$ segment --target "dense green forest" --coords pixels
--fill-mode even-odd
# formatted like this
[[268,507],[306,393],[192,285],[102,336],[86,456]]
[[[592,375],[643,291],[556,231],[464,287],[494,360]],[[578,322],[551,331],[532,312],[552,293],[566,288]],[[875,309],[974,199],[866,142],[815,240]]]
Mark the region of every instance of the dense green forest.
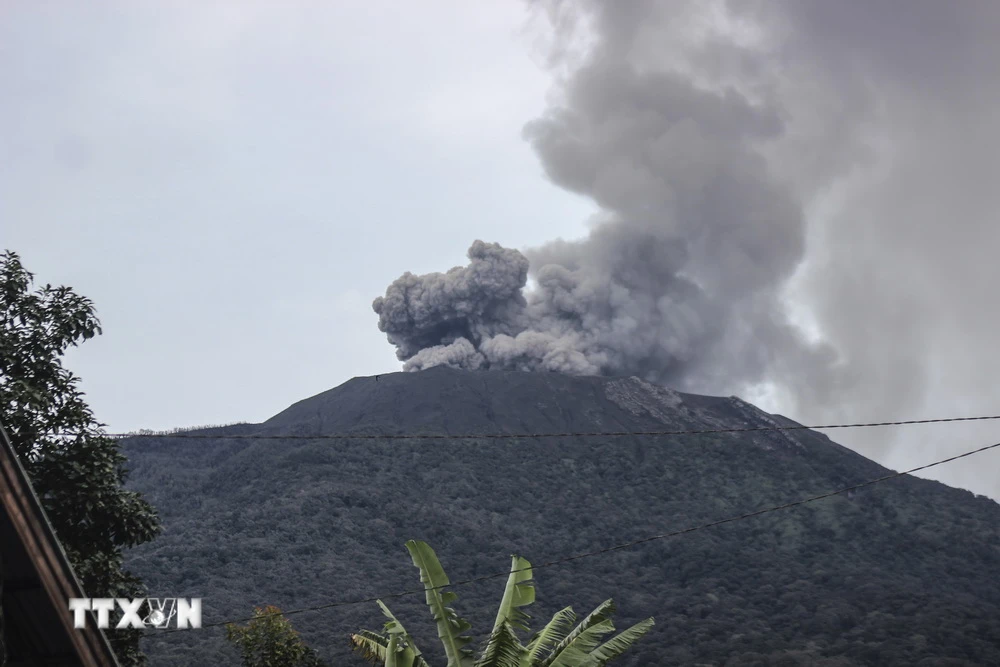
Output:
[[[413,569],[403,545],[410,538],[432,543],[453,581],[506,571],[505,554],[518,553],[536,564],[836,489],[886,474],[886,469],[812,431],[674,436],[412,440],[308,438],[320,434],[466,434],[688,429],[792,424],[738,400],[678,394],[637,380],[505,372],[472,373],[437,367],[428,371],[358,379],[295,405],[261,425],[245,424],[199,432],[231,439],[137,438],[126,443],[133,487],[143,491],[161,512],[164,535],[132,552],[128,564],[148,582],[151,595],[203,596],[205,623],[245,619],[255,605],[273,604],[287,610],[414,589]],[[615,665],[1000,665],[1000,504],[926,479],[901,478],[812,504],[535,571],[539,596],[531,615],[545,620],[565,605],[587,610],[614,596],[621,628],[654,616],[657,625]],[[383,622],[377,606],[367,603],[295,615],[295,627],[324,660],[335,665],[363,665],[350,651],[348,633]],[[240,664],[221,628],[149,636],[145,643],[152,665]],[[455,588],[480,644],[490,632],[503,578]],[[423,646],[431,664],[443,664],[421,595],[394,599],[392,608]],[[293,439],[251,439],[255,435],[298,436]]]

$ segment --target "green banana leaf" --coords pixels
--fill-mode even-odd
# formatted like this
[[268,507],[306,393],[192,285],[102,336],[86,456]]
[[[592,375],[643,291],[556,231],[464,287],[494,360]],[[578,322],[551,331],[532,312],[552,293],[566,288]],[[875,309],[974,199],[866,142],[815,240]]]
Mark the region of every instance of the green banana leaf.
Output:
[[386,660],[386,651],[388,644],[388,638],[368,630],[362,630],[357,633],[351,635],[350,637],[355,652],[359,654],[363,659],[375,665],[384,664]]
[[398,634],[395,633],[390,635],[388,644],[386,648],[386,656],[385,667],[401,667],[398,662],[397,657]]
[[546,626],[532,637],[527,647],[527,652],[520,667],[533,667],[539,663],[546,652],[565,638],[576,619],[576,615],[570,607],[566,607],[555,614]]
[[590,653],[601,645],[602,637],[614,631],[614,626],[611,619],[603,619],[580,631],[569,643],[555,654],[550,667],[580,667],[591,664]]
[[590,655],[594,660],[593,665],[602,666],[623,653],[654,626],[654,618],[648,618],[627,629],[592,651]]
[[487,646],[476,663],[476,667],[519,667],[525,650],[521,645],[513,627],[509,622],[504,622],[493,632]]
[[530,617],[518,608],[532,604],[535,600],[535,589],[532,580],[531,562],[514,554],[512,557],[511,570],[493,628],[494,632],[507,621],[515,628],[527,630],[527,622]]
[[432,613],[448,660],[447,667],[473,667],[473,651],[466,646],[471,640],[470,636],[463,634],[472,626],[455,612],[448,604],[458,598],[452,591],[443,592],[442,588],[451,584],[433,550],[426,542],[411,540],[405,544],[415,566],[420,570],[421,580],[424,584],[427,604]]
[[[614,614],[615,607],[612,599],[608,599],[602,603],[589,614],[567,635],[556,646],[548,657],[540,663],[539,667],[549,667],[557,665],[556,661],[562,653],[592,627],[605,621],[610,622],[610,617]],[[581,653],[586,654],[598,646],[600,640],[596,640],[591,647]],[[586,644],[594,639],[594,633],[588,633]],[[609,629],[604,634],[613,630],[613,626]],[[585,644],[580,645],[578,649]]]
[[[531,581],[532,577],[531,566],[527,560],[514,555],[512,557],[511,570],[497,614],[494,626],[480,660],[475,664],[479,667],[487,655],[493,656],[498,649],[495,645],[499,642],[504,644],[504,652],[515,652],[518,657],[525,652],[513,628],[527,629],[528,615],[519,608],[532,604],[535,599],[535,590]],[[516,652],[510,643],[511,639],[516,646]],[[510,628],[510,634],[506,631]]]
[[[492,632],[480,656],[475,660],[466,631],[471,627],[449,605],[457,599],[455,592],[443,590],[450,582],[434,552],[426,543],[412,540],[405,544],[414,563],[420,572],[428,606],[431,610],[448,660],[448,667],[602,667],[622,654],[653,627],[653,618],[646,619],[606,641],[601,639],[616,630],[611,618],[615,610],[613,600],[606,600],[570,630],[577,617],[570,606],[556,613],[543,629],[532,636],[527,646],[523,646],[517,634],[518,629],[527,630],[528,615],[521,609],[535,602],[535,592],[530,562],[512,555],[511,569]],[[387,619],[384,634],[363,630],[350,636],[355,649],[365,660],[384,667],[429,667],[410,634],[382,601],[378,600],[378,604]]]
[[377,603],[385,616],[389,619],[385,624],[385,631],[390,635],[397,634],[402,640],[398,650],[400,654],[397,659],[402,667],[429,667],[412,637],[405,629],[401,623],[381,600],[376,600]]

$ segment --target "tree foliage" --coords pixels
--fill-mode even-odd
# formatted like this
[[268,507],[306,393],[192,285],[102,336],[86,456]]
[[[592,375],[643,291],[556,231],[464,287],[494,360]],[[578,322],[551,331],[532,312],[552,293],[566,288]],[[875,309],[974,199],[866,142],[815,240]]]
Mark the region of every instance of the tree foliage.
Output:
[[[369,433],[521,433],[740,428],[749,424],[730,399],[683,395],[684,403],[658,421],[616,407],[622,380],[532,373],[482,373],[440,368],[352,381],[300,403],[265,423],[198,432],[220,439],[140,438],[124,443],[135,483],[170,519],[168,534],[129,553],[138,572],[158,590],[196,589],[217,618],[242,618],[250,595],[287,607],[317,606],[412,588],[411,559],[385,557],[415,534],[449,557],[448,574],[471,578],[496,572],[497,553],[533,553],[548,561],[787,502],[884,475],[889,471],[812,431],[594,438],[379,440]],[[1000,664],[1000,504],[930,480],[906,477],[827,500],[576,561],[539,577],[534,630],[571,600],[587,612],[613,593],[624,627],[655,615],[657,626],[612,665],[903,665],[940,664],[956,656],[967,664]],[[226,664],[228,646],[219,632],[152,635],[144,645],[154,662],[180,667]],[[341,629],[367,627],[363,605],[296,617],[296,627],[325,658],[347,666],[355,659]],[[427,662],[446,663],[422,595],[383,600],[419,641]],[[474,647],[482,646],[493,626],[501,593],[477,584],[461,589],[460,612],[474,622]],[[303,439],[303,434],[362,433],[359,439]]]
[[[521,609],[536,601],[530,562],[518,556],[512,556],[511,570],[491,633],[478,657],[467,645],[472,641],[465,633],[471,627],[450,605],[458,596],[453,592],[444,590],[450,583],[434,551],[424,542],[411,540],[405,544],[413,561],[420,571],[428,606],[432,613],[449,667],[601,667],[619,656],[653,626],[653,618],[646,619],[605,642],[602,638],[616,629],[611,620],[615,605],[609,598],[574,627],[576,616],[571,607],[558,611],[545,627],[533,635],[526,646],[521,643],[516,630],[528,631],[529,616]],[[356,651],[368,661],[388,667],[428,667],[412,637],[383,602],[377,601],[387,619],[383,634],[364,630],[350,636]]]
[[[123,568],[123,550],[151,540],[161,531],[157,514],[140,494],[124,489],[125,458],[115,441],[106,437],[78,387],[79,379],[61,364],[65,350],[102,333],[92,302],[69,288],[46,285],[32,292],[33,275],[23,268],[18,254],[8,251],[0,255],[0,419],[30,477],[34,487],[85,591],[93,597],[144,598],[146,590],[141,581]],[[143,665],[146,660],[139,648],[140,630],[113,631],[111,641],[123,665]]]
[[243,667],[323,667],[323,663],[312,649],[307,647],[288,619],[283,616],[279,607],[269,606],[255,608],[252,617],[245,627],[230,623],[226,627],[226,638],[241,651]]

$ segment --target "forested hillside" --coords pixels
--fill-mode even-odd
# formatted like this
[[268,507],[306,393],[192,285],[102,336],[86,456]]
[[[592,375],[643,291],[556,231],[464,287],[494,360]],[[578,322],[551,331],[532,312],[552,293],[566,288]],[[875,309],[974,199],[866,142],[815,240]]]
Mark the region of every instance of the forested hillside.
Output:
[[[421,587],[403,544],[412,537],[431,543],[453,581],[507,570],[513,552],[536,564],[836,489],[886,474],[886,469],[812,431],[675,436],[401,440],[308,438],[324,434],[508,434],[729,428],[793,423],[736,399],[683,395],[631,378],[575,377],[543,373],[469,372],[437,367],[426,371],[357,379],[299,403],[261,424],[213,429],[210,434],[242,436],[229,439],[137,438],[127,442],[132,486],[144,492],[163,517],[164,536],[132,553],[128,564],[148,582],[151,596],[203,596],[205,623],[246,618],[256,604],[291,609],[381,595]],[[902,478],[812,504],[536,571],[538,619],[568,605],[585,612],[610,596],[617,602],[619,628],[653,615],[657,626],[623,658],[620,665],[710,664],[715,665],[1000,665],[1000,504],[932,481]],[[292,616],[306,640],[334,665],[361,665],[348,648],[348,632],[381,626],[382,618],[375,604],[361,604]],[[150,636],[145,644],[153,665],[237,665],[237,655],[217,628]],[[490,632],[503,578],[457,588],[458,607],[480,639]],[[393,609],[438,665],[436,634],[421,595],[392,601]],[[255,434],[297,438],[252,439]]]

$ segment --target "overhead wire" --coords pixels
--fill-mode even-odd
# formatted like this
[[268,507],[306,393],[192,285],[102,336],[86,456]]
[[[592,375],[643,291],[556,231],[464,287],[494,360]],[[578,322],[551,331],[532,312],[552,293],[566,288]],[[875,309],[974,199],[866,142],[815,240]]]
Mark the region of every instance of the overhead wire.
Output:
[[[99,434],[103,437],[122,439],[156,438],[189,439],[286,440],[414,440],[531,439],[579,437],[664,436],[680,436],[706,434],[804,430],[821,430],[980,421],[1000,420],[1000,415],[940,418],[858,423],[846,423],[815,425],[780,425],[680,430],[645,430],[523,433],[409,434],[342,433],[309,435],[299,434],[286,435],[276,434],[222,434],[157,432],[153,433],[119,433]],[[59,432],[51,435],[58,437],[73,437],[78,434]]]
[[[422,594],[430,590],[469,585],[508,576],[513,572],[533,571],[629,548],[654,541],[666,539],[803,505],[850,492],[948,463],[996,448],[1000,448],[1000,442],[989,445],[903,471],[889,474],[846,487],[809,497],[669,532],[658,534],[612,546],[559,558],[517,570],[510,570],[457,581],[441,586],[408,590],[369,598],[332,602],[320,605],[299,608],[280,612],[284,616],[324,610]],[[253,618],[203,624],[203,628],[219,627],[231,624],[250,622]],[[161,630],[156,634],[166,634],[180,631],[180,629]]]

